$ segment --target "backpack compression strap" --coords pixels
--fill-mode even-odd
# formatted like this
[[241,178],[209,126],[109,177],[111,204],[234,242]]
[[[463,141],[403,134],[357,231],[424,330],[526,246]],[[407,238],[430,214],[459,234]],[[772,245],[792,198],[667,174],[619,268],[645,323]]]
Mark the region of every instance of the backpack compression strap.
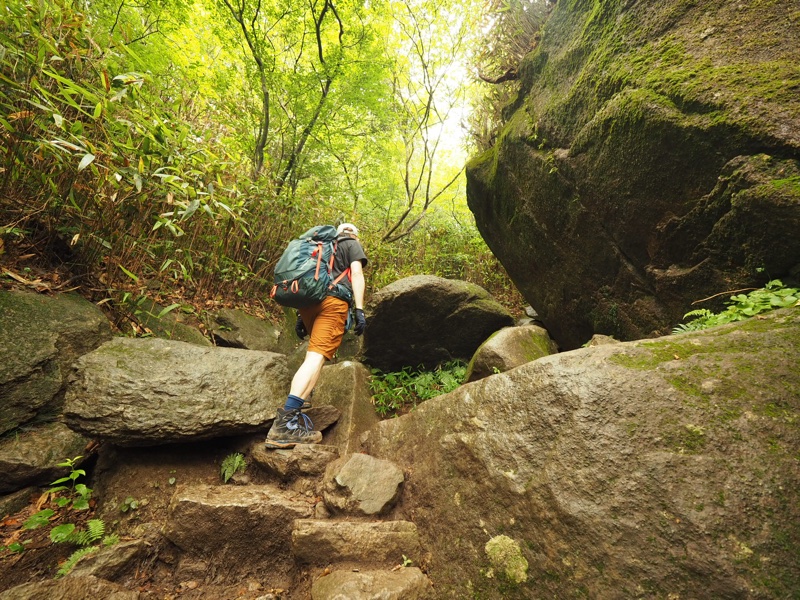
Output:
[[[315,274],[314,279],[317,280],[319,279],[319,274],[322,258],[322,253],[323,245],[322,241],[317,243],[317,248],[312,252],[312,256],[316,254],[317,256],[317,260]],[[332,258],[335,251],[335,247],[334,249],[334,253],[332,253]]]
[[[323,242],[317,242],[317,248],[312,252],[312,256],[317,254],[317,261],[314,279],[319,280],[319,274],[322,261],[323,251]],[[348,277],[349,281],[351,278],[350,274],[351,270],[349,267],[344,271],[329,285],[328,290],[333,289],[344,277]],[[334,241],[333,251],[331,254],[328,266],[328,270],[330,273],[333,269],[334,260],[338,245],[338,241]],[[293,284],[297,284],[296,280]]]
[[[348,280],[351,280],[350,272],[352,271],[349,267],[339,275],[329,286],[329,290],[334,288],[345,276],[348,277]],[[332,272],[333,268],[334,259],[338,245],[338,239],[334,241],[334,248],[330,258],[329,271]]]
[[[319,275],[323,253],[323,242],[317,242],[317,248],[312,252],[312,256],[317,255],[317,261],[314,280],[319,280]],[[335,256],[338,246],[338,242],[335,239],[328,266],[328,273],[332,272]],[[336,285],[341,280],[341,276],[335,280],[331,286]],[[349,275],[349,267],[345,272]]]
[[351,279],[350,276],[350,269],[349,267],[344,271],[330,284],[329,289],[331,289],[337,285],[345,276],[349,279]]

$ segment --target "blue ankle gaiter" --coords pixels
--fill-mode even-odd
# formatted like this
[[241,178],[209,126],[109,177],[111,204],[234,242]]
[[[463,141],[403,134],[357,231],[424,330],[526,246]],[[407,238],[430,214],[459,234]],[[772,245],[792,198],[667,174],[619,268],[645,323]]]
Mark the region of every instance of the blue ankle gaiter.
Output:
[[296,395],[289,394],[287,398],[286,402],[284,406],[284,410],[292,410],[299,409],[304,405],[304,400]]

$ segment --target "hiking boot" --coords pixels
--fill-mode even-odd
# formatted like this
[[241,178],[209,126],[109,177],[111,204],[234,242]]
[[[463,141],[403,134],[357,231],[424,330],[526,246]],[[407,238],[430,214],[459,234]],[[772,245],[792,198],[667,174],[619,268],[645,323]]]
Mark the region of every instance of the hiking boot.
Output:
[[298,409],[290,410],[279,408],[275,419],[268,433],[265,443],[267,448],[292,448],[297,444],[315,444],[321,442],[323,433],[313,430],[313,424],[310,418]]

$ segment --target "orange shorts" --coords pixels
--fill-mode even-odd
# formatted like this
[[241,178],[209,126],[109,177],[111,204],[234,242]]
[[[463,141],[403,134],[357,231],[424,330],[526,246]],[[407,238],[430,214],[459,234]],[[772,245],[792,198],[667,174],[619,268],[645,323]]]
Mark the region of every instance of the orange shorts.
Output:
[[310,333],[310,339],[308,350],[321,354],[331,360],[341,344],[345,330],[350,305],[346,301],[328,295],[322,302],[312,307],[300,309],[300,315],[307,329]]

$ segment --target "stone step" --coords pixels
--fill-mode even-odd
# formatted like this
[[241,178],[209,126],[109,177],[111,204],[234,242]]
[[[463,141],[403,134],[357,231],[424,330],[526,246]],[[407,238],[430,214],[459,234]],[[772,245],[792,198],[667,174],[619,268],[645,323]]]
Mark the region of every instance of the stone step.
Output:
[[329,445],[299,444],[291,449],[267,449],[262,441],[252,445],[250,455],[254,462],[265,471],[285,481],[293,480],[299,477],[316,477],[323,475],[328,464],[339,457],[339,447]]
[[313,584],[311,594],[312,600],[340,600],[344,598],[348,600],[427,600],[433,598],[433,589],[430,581],[422,571],[415,567],[392,570],[381,570],[360,572],[346,571],[334,571],[328,575],[317,579]]
[[293,554],[298,562],[316,566],[323,566],[339,563],[357,563],[367,565],[395,566],[403,563],[404,557],[414,561],[419,561],[421,549],[416,524],[406,521],[347,521],[304,519],[297,519],[294,524],[291,536]]
[[138,591],[126,589],[120,585],[91,576],[70,576],[54,580],[49,580],[27,583],[0,592],[0,600],[32,600],[47,599],[94,600],[98,599],[111,600],[140,600],[140,595]]
[[164,535],[184,552],[185,557],[197,559],[208,559],[210,563],[242,573],[267,570],[286,571],[294,566],[290,551],[292,531],[295,520],[312,516],[316,499],[268,485],[230,486],[198,484],[178,486],[170,503]]

